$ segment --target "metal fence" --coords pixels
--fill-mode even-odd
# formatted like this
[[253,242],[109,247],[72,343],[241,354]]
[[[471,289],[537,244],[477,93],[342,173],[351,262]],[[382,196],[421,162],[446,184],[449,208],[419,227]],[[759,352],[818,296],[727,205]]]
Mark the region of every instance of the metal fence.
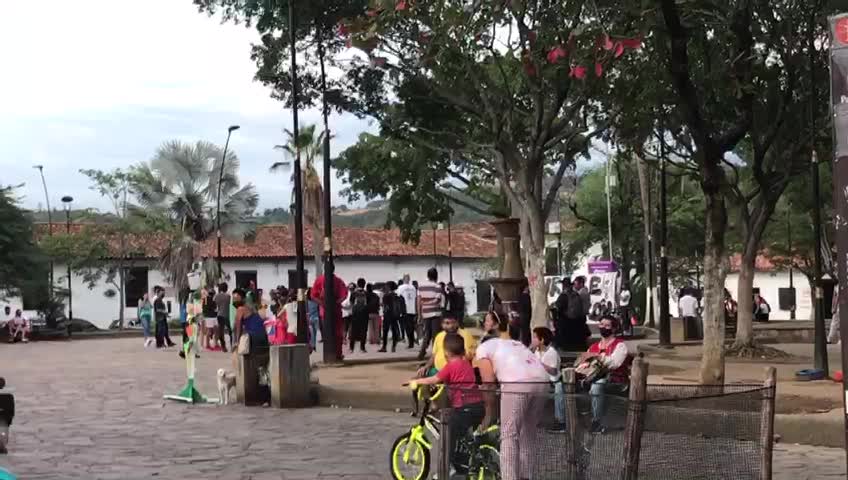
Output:
[[[445,409],[441,412],[442,430],[438,468],[439,478],[460,478],[517,480],[524,479],[542,480],[649,479],[653,480],[706,479],[771,480],[771,468],[774,409],[774,369],[768,369],[764,384],[711,386],[693,385],[646,385],[648,363],[636,359],[630,385],[603,389],[575,383],[573,371],[567,370],[561,389],[546,384],[479,387],[495,412],[492,431],[485,435],[472,434],[478,420],[457,421],[470,412],[460,409]],[[450,387],[451,393],[480,400],[468,387]]]

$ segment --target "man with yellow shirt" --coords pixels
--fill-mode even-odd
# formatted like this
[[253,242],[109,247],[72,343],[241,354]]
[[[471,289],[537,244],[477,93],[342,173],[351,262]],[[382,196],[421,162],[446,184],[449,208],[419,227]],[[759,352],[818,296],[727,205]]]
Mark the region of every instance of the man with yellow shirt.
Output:
[[467,358],[472,361],[476,351],[476,341],[471,333],[459,327],[457,319],[450,315],[446,315],[443,319],[442,324],[442,331],[435,337],[432,355],[424,367],[420,368],[417,373],[419,377],[432,376],[447,365],[447,358],[445,354],[444,341],[447,333],[455,333],[460,335],[464,340],[465,350]]

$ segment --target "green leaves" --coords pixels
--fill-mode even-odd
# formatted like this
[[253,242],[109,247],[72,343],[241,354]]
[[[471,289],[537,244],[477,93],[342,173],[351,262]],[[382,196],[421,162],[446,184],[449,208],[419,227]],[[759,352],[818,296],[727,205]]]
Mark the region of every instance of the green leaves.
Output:
[[30,286],[34,282],[40,285],[46,285],[48,272],[46,258],[35,243],[32,223],[30,219],[20,207],[11,187],[0,187],[0,299],[5,295],[17,296],[21,290]]

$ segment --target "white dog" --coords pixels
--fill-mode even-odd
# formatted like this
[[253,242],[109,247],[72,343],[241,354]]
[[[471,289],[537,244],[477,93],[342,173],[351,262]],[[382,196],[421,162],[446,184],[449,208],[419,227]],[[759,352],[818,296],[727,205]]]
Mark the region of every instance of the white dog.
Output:
[[229,405],[229,391],[236,388],[236,376],[222,368],[217,371],[217,382],[219,398],[219,405]]

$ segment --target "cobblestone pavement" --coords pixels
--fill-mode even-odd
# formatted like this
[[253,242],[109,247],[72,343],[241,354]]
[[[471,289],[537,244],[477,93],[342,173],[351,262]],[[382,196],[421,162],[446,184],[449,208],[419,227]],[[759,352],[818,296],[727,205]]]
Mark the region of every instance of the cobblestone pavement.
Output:
[[[144,350],[136,338],[62,342],[38,342],[28,345],[0,345],[0,373],[15,390],[19,410],[12,431],[11,454],[0,458],[0,465],[17,474],[21,480],[44,479],[182,479],[308,480],[317,479],[372,480],[388,478],[388,452],[393,439],[411,424],[408,416],[381,412],[320,408],[298,411],[208,405],[191,407],[162,400],[162,393],[177,393],[184,383],[184,368],[175,351]],[[845,459],[842,450],[778,444],[775,453],[775,479],[787,480],[844,478]],[[220,367],[229,368],[229,356],[219,353],[204,353],[199,361],[198,386],[203,393],[215,395],[214,372]]]

